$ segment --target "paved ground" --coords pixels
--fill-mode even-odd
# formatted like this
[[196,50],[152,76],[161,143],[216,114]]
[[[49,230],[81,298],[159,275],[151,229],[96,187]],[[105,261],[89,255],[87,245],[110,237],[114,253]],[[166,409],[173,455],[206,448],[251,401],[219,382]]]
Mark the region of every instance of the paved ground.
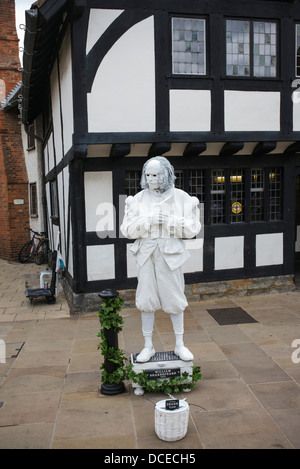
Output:
[[[42,299],[31,304],[25,297],[24,279],[27,274],[35,275],[42,269],[34,265],[22,265],[0,261],[0,338],[6,342],[6,363],[0,363],[0,448],[58,448],[151,449],[166,450],[170,449],[263,448],[300,448],[300,363],[292,363],[292,353],[300,359],[300,291],[278,294],[215,300],[190,304],[185,315],[185,342],[195,355],[195,364],[200,365],[203,378],[190,393],[182,395],[191,406],[187,436],[178,442],[169,443],[158,439],[154,427],[154,406],[157,401],[168,397],[162,394],[134,395],[130,382],[126,384],[126,393],[112,397],[99,395],[98,389],[101,384],[100,366],[102,357],[97,349],[99,325],[97,313],[71,317],[63,293],[59,294],[56,304],[50,306]],[[119,345],[128,354],[139,351],[143,344],[139,314],[135,309],[124,309],[125,326],[119,336]],[[206,309],[241,307],[257,321],[256,323],[219,326]],[[173,339],[170,320],[166,314],[158,313],[154,339],[157,350],[173,350]],[[299,338],[298,351],[290,345]]]

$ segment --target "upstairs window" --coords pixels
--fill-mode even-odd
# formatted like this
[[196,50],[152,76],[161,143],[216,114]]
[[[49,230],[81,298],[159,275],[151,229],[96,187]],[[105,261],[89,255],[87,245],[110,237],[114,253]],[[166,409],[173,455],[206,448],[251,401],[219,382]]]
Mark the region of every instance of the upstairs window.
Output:
[[206,75],[206,44],[205,19],[177,18],[172,18],[172,70],[173,74]]
[[231,76],[258,77],[264,77],[275,78],[277,74],[277,24],[273,22],[240,20],[226,20],[226,75]]

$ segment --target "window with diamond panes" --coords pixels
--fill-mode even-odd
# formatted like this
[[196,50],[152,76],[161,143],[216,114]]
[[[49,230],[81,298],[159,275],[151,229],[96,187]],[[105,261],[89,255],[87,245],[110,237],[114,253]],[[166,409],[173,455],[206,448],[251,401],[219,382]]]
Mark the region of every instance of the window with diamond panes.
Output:
[[254,68],[253,72],[254,76],[259,77],[276,77],[276,41],[277,37],[276,30],[276,23],[264,22],[253,22],[253,58]]
[[281,198],[282,188],[281,190],[282,182],[282,173],[281,168],[273,168],[269,170],[269,195],[270,201],[269,214],[270,220],[280,220],[282,217],[282,203]]
[[205,19],[177,18],[172,18],[172,70],[173,74],[185,74],[206,75],[206,49],[205,26]]
[[230,222],[243,222],[245,219],[245,193],[244,170],[239,169],[231,170],[230,181],[231,212],[230,217]]
[[266,77],[275,78],[277,74],[277,23],[260,21],[232,20],[226,20],[226,74],[229,76],[243,76]]
[[226,43],[227,71],[227,75],[238,76],[250,76],[250,25],[249,21],[227,20],[226,25]]
[[137,171],[133,170],[134,171],[126,171],[125,174],[125,192],[127,196],[133,196],[138,193],[141,189],[140,184],[141,175],[141,171]]
[[296,27],[296,76],[299,77],[300,75],[300,24],[297,24]]
[[225,200],[226,196],[225,189],[225,171],[221,169],[219,170],[212,170],[211,175],[211,209],[210,213],[211,217],[211,223],[216,224],[225,223]]
[[264,170],[260,168],[256,168],[251,170],[251,191],[250,198],[251,196],[250,218],[251,221],[264,221]]

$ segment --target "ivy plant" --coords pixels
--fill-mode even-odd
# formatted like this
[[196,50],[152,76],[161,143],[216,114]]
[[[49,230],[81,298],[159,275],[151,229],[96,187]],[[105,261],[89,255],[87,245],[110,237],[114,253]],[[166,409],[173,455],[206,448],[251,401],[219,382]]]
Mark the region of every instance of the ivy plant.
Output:
[[[102,370],[102,382],[118,384],[125,380],[130,380],[142,387],[149,392],[164,392],[169,393],[192,389],[197,381],[201,380],[202,376],[200,372],[200,367],[194,365],[190,376],[186,371],[181,376],[160,380],[149,379],[146,372],[136,373],[133,369],[133,365],[128,363],[128,359],[125,355],[123,350],[114,348],[109,346],[105,334],[105,330],[113,329],[117,333],[122,331],[124,320],[120,314],[124,301],[120,297],[106,298],[102,300],[101,308],[98,314],[101,328],[97,336],[102,339],[98,346],[104,358],[104,362],[99,369]],[[114,371],[110,372],[106,371],[105,366],[106,360],[114,364]]]

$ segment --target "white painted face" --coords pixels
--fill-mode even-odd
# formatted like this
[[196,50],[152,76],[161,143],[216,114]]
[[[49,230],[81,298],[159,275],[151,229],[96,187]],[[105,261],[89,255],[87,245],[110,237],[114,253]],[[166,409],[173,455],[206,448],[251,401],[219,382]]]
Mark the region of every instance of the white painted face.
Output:
[[150,189],[154,190],[159,188],[159,176],[161,172],[160,162],[158,160],[154,160],[147,164],[145,175],[146,179]]

